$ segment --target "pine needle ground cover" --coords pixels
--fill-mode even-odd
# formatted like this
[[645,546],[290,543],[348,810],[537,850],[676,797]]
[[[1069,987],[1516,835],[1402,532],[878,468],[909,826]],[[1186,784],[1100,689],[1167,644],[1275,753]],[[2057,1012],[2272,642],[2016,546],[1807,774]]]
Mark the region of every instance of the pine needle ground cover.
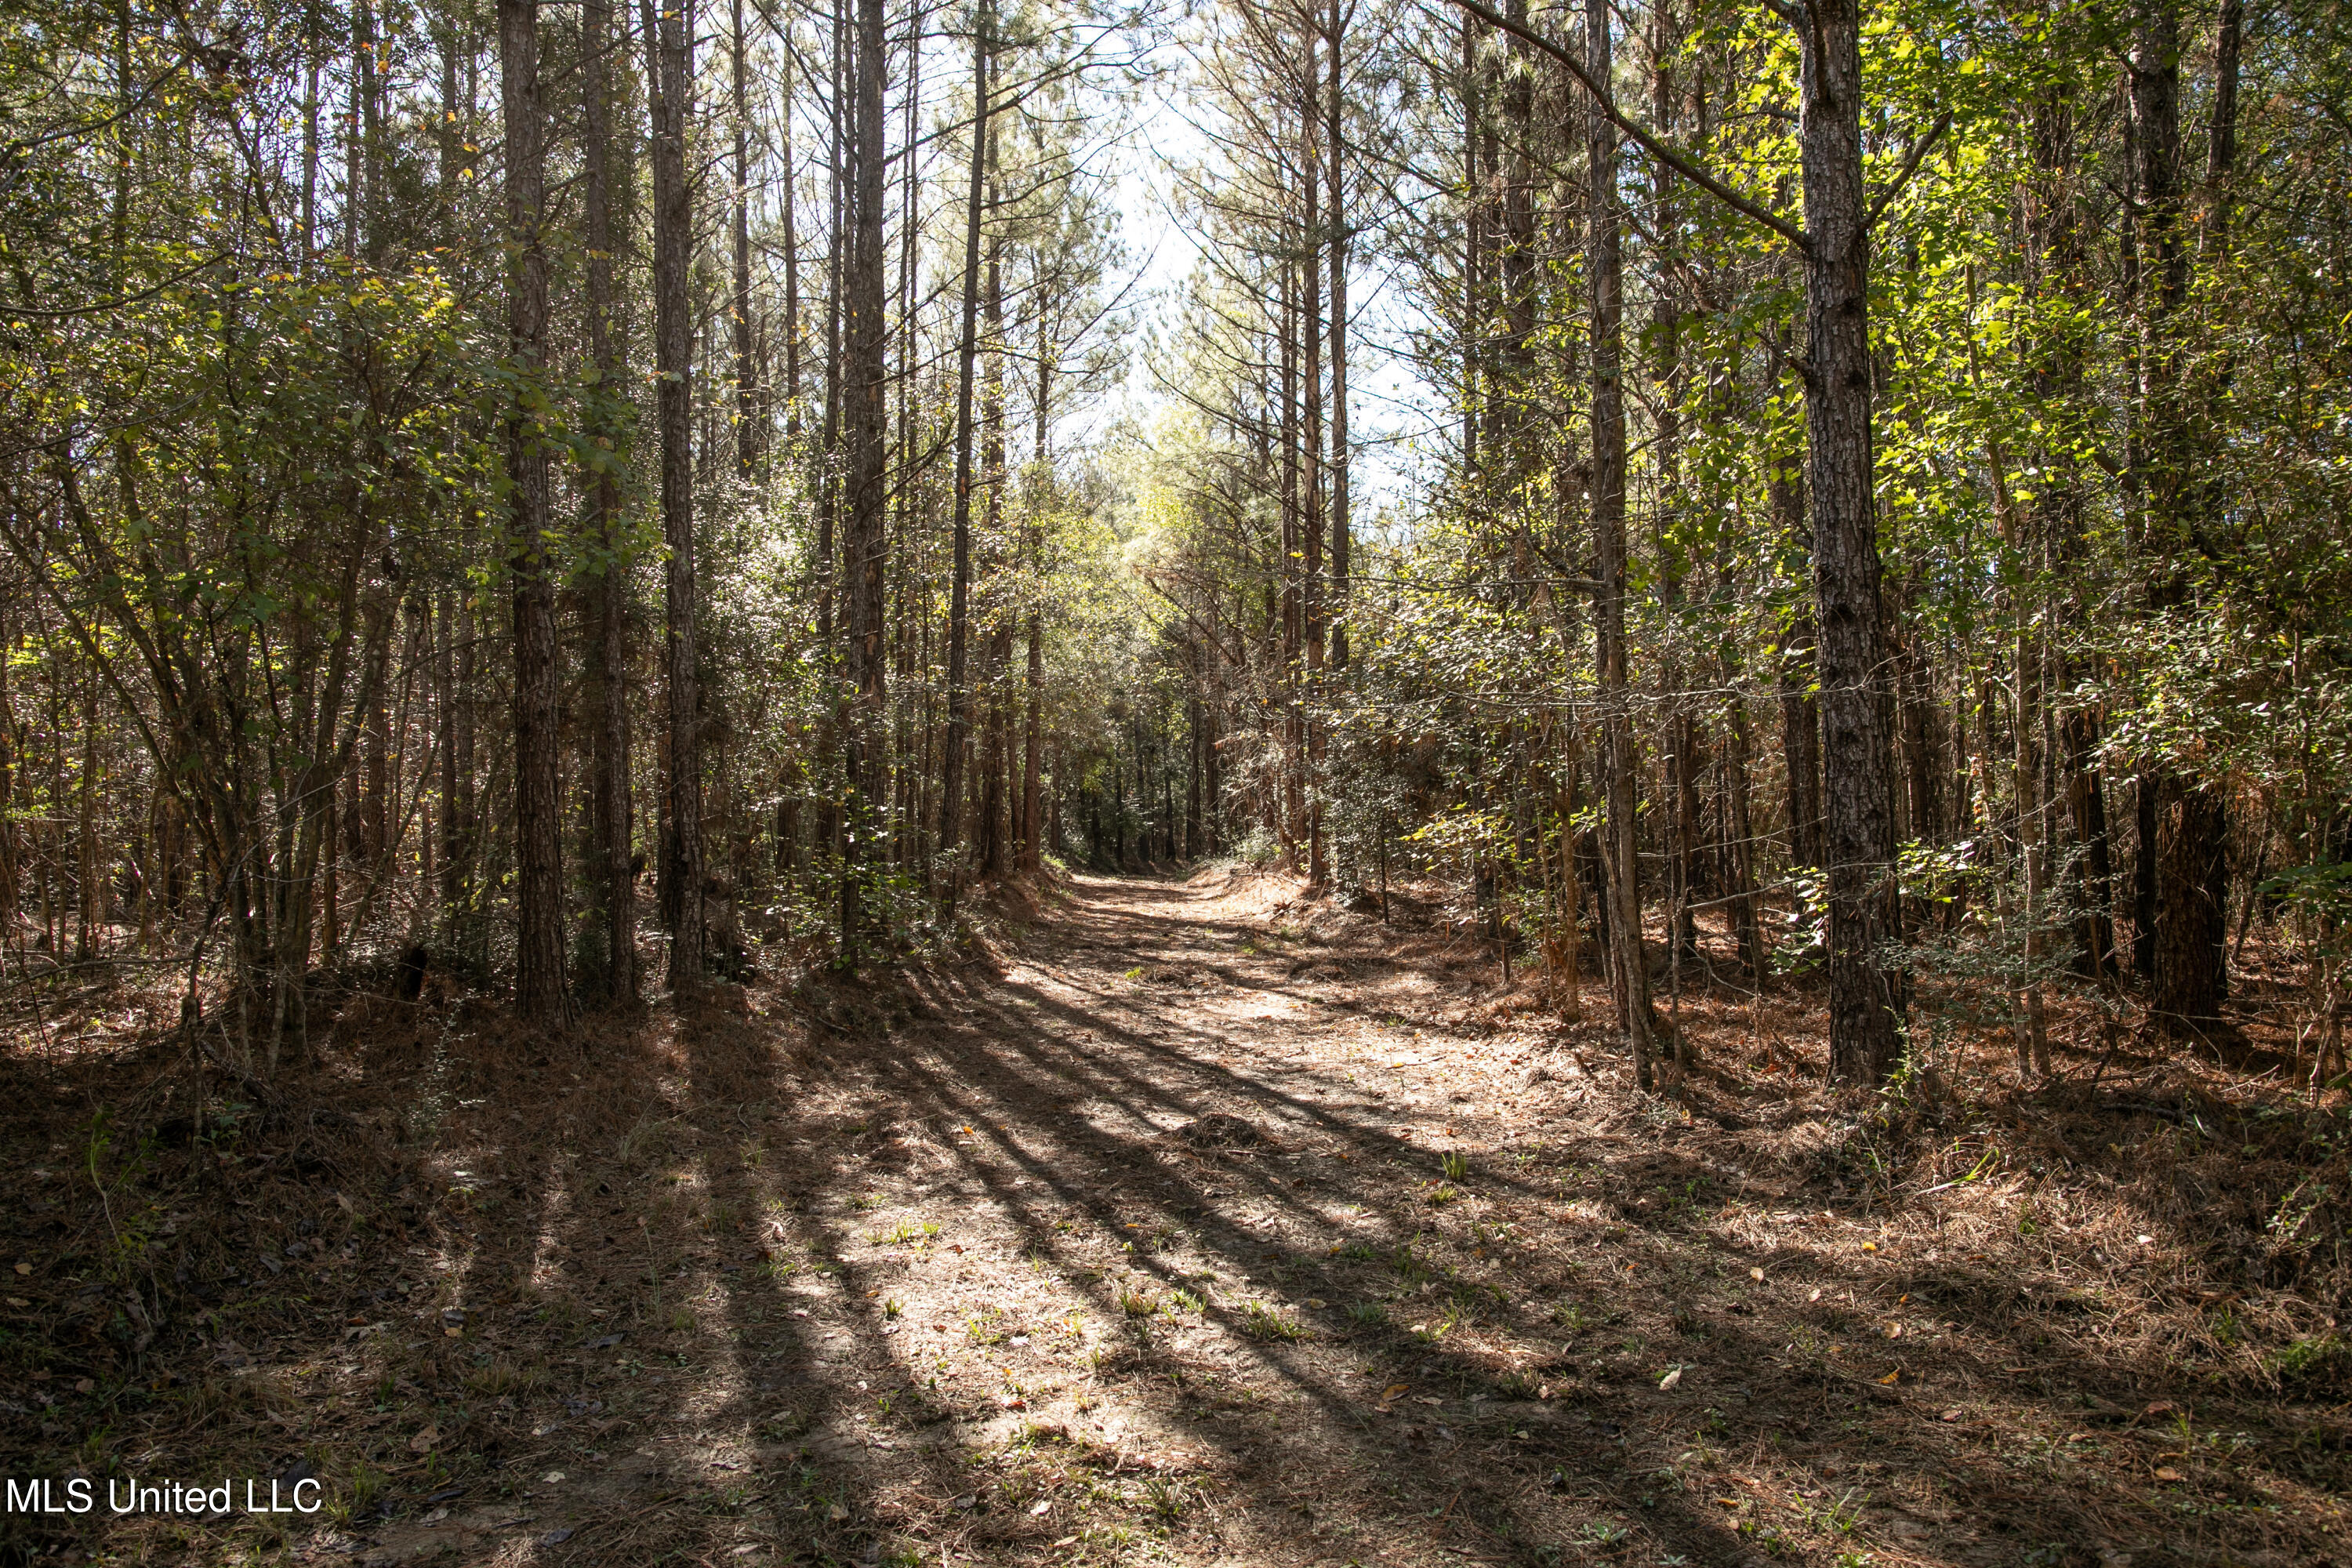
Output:
[[[6,1515],[0,1555],[130,1563],[1823,1563],[2281,1564],[2347,1560],[2341,1113],[2194,1057],[2104,1042],[2093,1020],[2056,1019],[2057,1077],[2032,1092],[2005,1088],[2006,1039],[1952,1039],[1933,1082],[1838,1095],[1820,1089],[1820,995],[1785,981],[1754,997],[1692,965],[1676,995],[1706,1064],[1681,1102],[1635,1092],[1601,1023],[1565,1023],[1538,977],[1508,987],[1429,886],[1393,891],[1389,921],[1302,898],[1289,879],[1216,871],[1191,880],[1079,879],[988,925],[978,957],[895,974],[720,986],[692,1006],[590,1017],[572,1043],[547,1045],[482,998],[348,996],[318,1055],[267,1101],[213,1076],[197,1116],[177,1034],[127,984],[16,1019],[5,1061],[6,1260],[0,1426],[10,1476],[90,1477],[101,1500],[89,1517]],[[109,1515],[107,1479],[315,1481],[316,1514]],[[2253,998],[2239,1005],[2253,1049],[2266,1037]]]

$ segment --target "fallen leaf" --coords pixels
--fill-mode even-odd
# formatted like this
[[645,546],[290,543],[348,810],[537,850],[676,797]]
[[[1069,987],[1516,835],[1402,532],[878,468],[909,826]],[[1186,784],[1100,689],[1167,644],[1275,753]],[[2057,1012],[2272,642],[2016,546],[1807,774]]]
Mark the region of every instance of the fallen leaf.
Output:
[[29,1307],[30,1303],[27,1300],[15,1297],[9,1297],[5,1300],[10,1308],[21,1309]]
[[829,1521],[836,1522],[845,1521],[849,1516],[848,1510],[837,1502],[828,1505],[826,1515]]
[[1387,1386],[1380,1396],[1383,1402],[1392,1401],[1409,1393],[1409,1384],[1400,1383]]
[[1749,1271],[1749,1276],[1752,1280],[1761,1283],[1765,1279],[1765,1271],[1759,1267],[1752,1267]]
[[2157,1479],[2162,1482],[2180,1482],[2184,1478],[2180,1472],[2169,1467],[2159,1467],[2154,1473]]
[[423,1454],[430,1452],[440,1438],[436,1426],[428,1426],[417,1433],[410,1439],[408,1447],[413,1453]]
[[1041,1500],[1027,1511],[1033,1517],[1041,1516],[1049,1511],[1051,1506],[1050,1500]]
[[562,1528],[544,1532],[539,1539],[539,1544],[550,1547],[562,1544],[571,1539],[575,1532],[572,1528]]
[[1898,1384],[1901,1376],[1900,1372],[1891,1372],[1876,1381],[1882,1385],[1893,1385]]
[[34,1271],[33,1265],[28,1262],[19,1261],[15,1264],[15,1272],[20,1276],[30,1276]]
[[1676,1366],[1666,1373],[1661,1380],[1658,1386],[1661,1391],[1670,1390],[1677,1386],[1682,1379],[1685,1368]]

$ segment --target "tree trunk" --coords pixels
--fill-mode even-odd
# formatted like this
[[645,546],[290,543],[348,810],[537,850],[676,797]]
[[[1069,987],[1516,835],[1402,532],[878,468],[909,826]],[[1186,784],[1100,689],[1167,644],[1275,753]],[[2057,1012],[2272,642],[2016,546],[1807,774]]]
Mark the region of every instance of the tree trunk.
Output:
[[796,174],[793,155],[793,134],[791,118],[794,47],[788,25],[782,37],[779,100],[782,120],[777,140],[782,161],[780,187],[782,243],[784,256],[784,377],[782,394],[784,405],[787,446],[796,458],[800,429],[800,364],[801,333],[798,236],[794,210]]
[[674,994],[698,990],[705,969],[701,755],[698,658],[698,605],[691,430],[692,316],[688,288],[692,239],[691,196],[685,163],[692,29],[687,0],[656,14],[656,0],[640,0],[646,36],[652,130],[657,430],[660,440],[659,495],[667,555],[665,572],[667,731],[666,826],[658,892],[663,921],[671,938],[667,980]]
[[[1654,1033],[1640,907],[1635,776],[1637,758],[1631,716],[1624,622],[1627,570],[1625,521],[1626,428],[1622,380],[1622,323],[1621,217],[1618,209],[1618,131],[1597,100],[1587,112],[1587,299],[1590,334],[1592,445],[1591,497],[1600,585],[1595,596],[1595,627],[1604,737],[1606,875],[1612,959],[1620,1022],[1642,1089],[1653,1088]],[[1595,81],[1607,82],[1612,67],[1611,8],[1607,0],[1586,0],[1586,68]]]
[[887,760],[884,742],[886,712],[885,588],[887,475],[887,162],[884,76],[887,46],[884,0],[857,0],[853,153],[853,246],[846,289],[849,330],[844,392],[847,405],[848,521],[843,542],[853,700],[845,734],[845,783],[850,795],[842,883],[843,962],[853,962],[865,932],[860,900],[864,864],[878,861],[886,831]]
[[1037,380],[1031,482],[1028,486],[1027,544],[1030,605],[1026,621],[1025,708],[1021,789],[1019,796],[1017,869],[1033,877],[1041,870],[1040,821],[1044,731],[1043,706],[1045,679],[1043,649],[1044,531],[1040,513],[1051,499],[1053,485],[1049,444],[1052,378],[1057,352],[1049,336],[1046,315],[1041,310],[1037,330]]
[[2046,948],[2048,865],[2046,802],[2042,799],[2041,706],[2043,700],[2042,651],[2034,634],[2041,606],[2027,593],[2038,575],[2023,518],[2011,498],[2004,474],[2006,464],[1997,441],[1990,455],[1996,512],[2014,562],[2017,587],[2011,597],[2012,783],[2017,838],[2022,876],[2023,972],[2017,991],[2016,1046],[2021,1082],[2050,1074],[2044,995],[2039,972]]
[[[1813,614],[1810,602],[1801,602],[1791,611],[1792,621],[1781,639],[1779,675],[1783,753],[1787,781],[1786,802],[1792,866],[1819,869],[1823,864],[1819,706]],[[1776,535],[1791,541],[1811,561],[1810,537],[1804,516],[1799,455],[1790,453],[1774,462],[1766,478]]]
[[[2203,488],[2195,479],[2179,333],[2189,283],[2179,144],[2179,18],[2171,0],[2153,0],[2141,12],[2128,63],[2140,258],[2149,272],[2141,278],[2139,492],[2146,509],[2141,533],[2150,569],[2149,610],[2158,616],[2183,615],[2191,609],[2188,558],[2195,549],[2194,518]],[[2213,886],[2225,873],[2226,814],[2220,794],[2163,759],[2154,759],[2144,773],[2142,788],[2149,794],[2142,823],[2154,830],[2141,850],[2153,874],[2152,1014],[2169,1033],[2198,1034],[2216,1019],[2226,987],[2225,919]]]
[[1486,328],[1482,283],[1484,200],[1478,153],[1483,105],[1479,86],[1478,44],[1483,30],[1476,19],[1465,14],[1462,20],[1460,73],[1463,117],[1462,171],[1465,210],[1462,281],[1461,361],[1457,395],[1462,411],[1461,470],[1464,485],[1475,488],[1478,467],[1478,407],[1483,388],[1480,345]]
[[[844,718],[839,700],[839,654],[835,640],[838,558],[836,549],[841,426],[843,283],[847,209],[845,153],[850,112],[845,80],[848,29],[846,6],[833,7],[827,105],[828,221],[825,268],[825,344],[823,415],[815,487],[818,532],[814,574],[816,580],[818,663],[824,698],[817,750],[827,755],[838,755]],[[842,847],[840,791],[827,788],[818,798],[814,835],[821,857],[838,862]]]
[[973,485],[974,386],[978,338],[982,208],[989,142],[990,55],[994,12],[988,0],[982,0],[973,40],[974,119],[968,184],[955,432],[956,456],[952,521],[952,559],[947,649],[947,711],[942,745],[940,850],[944,862],[942,904],[950,910],[961,889],[961,820],[965,756],[971,727],[971,696],[969,680],[971,489]]
[[733,295],[731,308],[735,381],[734,412],[738,472],[744,479],[751,479],[761,451],[761,417],[754,361],[749,226],[749,133],[747,93],[746,36],[741,0],[731,0],[731,69],[733,145],[731,225]]
[[1903,978],[1882,951],[1900,939],[1898,889],[1894,868],[1893,758],[1880,598],[1881,566],[1873,510],[1872,372],[1867,329],[1868,234],[1861,130],[1863,100],[1859,0],[1812,0],[1802,28],[1801,155],[1807,250],[1807,426],[1826,800],[1832,1077],[1871,1085],[1885,1080],[1895,1063],[1906,1004]]
[[1346,224],[1343,144],[1343,45],[1348,16],[1339,0],[1330,0],[1328,11],[1326,166],[1328,176],[1330,365],[1330,455],[1327,482],[1330,538],[1328,611],[1331,670],[1344,672],[1349,661],[1349,633],[1345,614],[1350,568],[1349,474],[1348,387],[1348,300],[1349,233]]
[[2220,793],[2168,768],[2158,773],[2154,799],[2156,824],[2154,848],[2158,885],[2151,1013],[2162,1029],[2177,1034],[2200,1035],[2220,1020],[2220,1005],[2225,994],[2226,815]]
[[610,0],[583,0],[585,42],[583,116],[584,207],[590,349],[603,408],[596,445],[612,458],[590,479],[593,527],[604,562],[595,600],[593,799],[596,877],[606,943],[604,987],[607,1001],[625,1006],[637,999],[635,878],[632,864],[627,625],[632,563],[625,553],[618,452],[617,402],[624,395],[625,379],[618,346],[626,336],[617,320],[611,258],[618,247],[613,208],[609,51],[615,47]]
[[2079,973],[2093,981],[2106,978],[2115,963],[2113,923],[2114,880],[2103,778],[2099,768],[2096,717],[2093,713],[2079,709],[2068,711],[2061,730],[2066,762],[2070,815],[2081,855],[2074,879],[2080,910],[2077,931]]
[[1298,439],[1299,395],[1297,269],[1295,260],[1280,261],[1281,280],[1277,318],[1280,339],[1280,392],[1279,440],[1281,454],[1279,577],[1281,586],[1280,679],[1283,719],[1278,813],[1282,870],[1294,874],[1299,869],[1304,804],[1302,782],[1304,731],[1299,668],[1303,652],[1304,588],[1300,568],[1302,521],[1300,453]]
[[1760,987],[1765,976],[1760,901],[1757,890],[1752,819],[1751,761],[1748,717],[1745,701],[1735,694],[1727,712],[1722,825],[1727,872],[1724,892],[1731,900],[1730,912],[1740,959],[1751,980]]
[[[514,998],[520,1016],[556,1029],[564,1026],[568,1006],[563,971],[559,707],[560,683],[553,571],[550,557],[550,470],[536,418],[520,394],[505,416],[514,583],[513,590],[516,866],[519,927]],[[509,352],[516,373],[526,384],[544,375],[549,294],[548,258],[543,237],[545,121],[540,90],[536,0],[500,0],[498,6],[505,142],[508,224],[514,252],[509,279]]]
[[1323,393],[1322,246],[1319,87],[1315,32],[1305,31],[1304,89],[1299,104],[1303,263],[1299,269],[1303,298],[1299,321],[1304,360],[1302,448],[1304,488],[1301,574],[1306,694],[1301,714],[1306,749],[1304,763],[1308,883],[1319,889],[1328,881],[1322,803],[1325,745],[1321,715],[1323,668],[1326,652],[1322,580],[1326,541],[1323,478]]

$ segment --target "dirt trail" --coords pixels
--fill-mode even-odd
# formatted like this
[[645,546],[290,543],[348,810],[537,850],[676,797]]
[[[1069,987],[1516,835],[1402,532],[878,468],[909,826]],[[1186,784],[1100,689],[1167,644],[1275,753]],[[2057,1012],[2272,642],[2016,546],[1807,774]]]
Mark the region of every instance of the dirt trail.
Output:
[[[2297,1463],[2298,1413],[2220,1409],[2191,1378],[2091,1351],[2093,1302],[2056,1253],[2036,1279],[1987,1262],[1974,1211],[1890,1207],[1801,1162],[1850,1131],[1811,1120],[1756,1130],[1630,1093],[1600,1040],[1478,1015],[1488,975],[1433,929],[1408,937],[1320,905],[1309,922],[1260,880],[1081,880],[988,972],[816,998],[733,991],[681,1024],[665,1012],[566,1087],[425,1079],[424,1100],[446,1094],[435,1205],[386,1288],[355,1295],[344,1344],[278,1352],[289,1386],[253,1463],[297,1440],[339,1487],[336,1516],[271,1540],[377,1567],[413,1561],[648,1563],[2279,1563],[2341,1553],[2335,1456]],[[633,1097],[619,1120],[586,1109],[614,1093]],[[185,1535],[197,1561],[224,1538]]]

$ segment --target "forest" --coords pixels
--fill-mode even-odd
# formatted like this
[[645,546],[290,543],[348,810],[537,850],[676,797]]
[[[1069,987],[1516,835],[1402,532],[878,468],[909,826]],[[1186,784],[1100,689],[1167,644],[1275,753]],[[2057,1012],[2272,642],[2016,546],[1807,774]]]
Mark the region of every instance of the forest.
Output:
[[[0,0],[0,1563],[1008,1563],[2268,1565],[2352,1561],[2352,6],[2254,0]],[[225,1476],[313,1500],[297,1511],[110,1502]]]

